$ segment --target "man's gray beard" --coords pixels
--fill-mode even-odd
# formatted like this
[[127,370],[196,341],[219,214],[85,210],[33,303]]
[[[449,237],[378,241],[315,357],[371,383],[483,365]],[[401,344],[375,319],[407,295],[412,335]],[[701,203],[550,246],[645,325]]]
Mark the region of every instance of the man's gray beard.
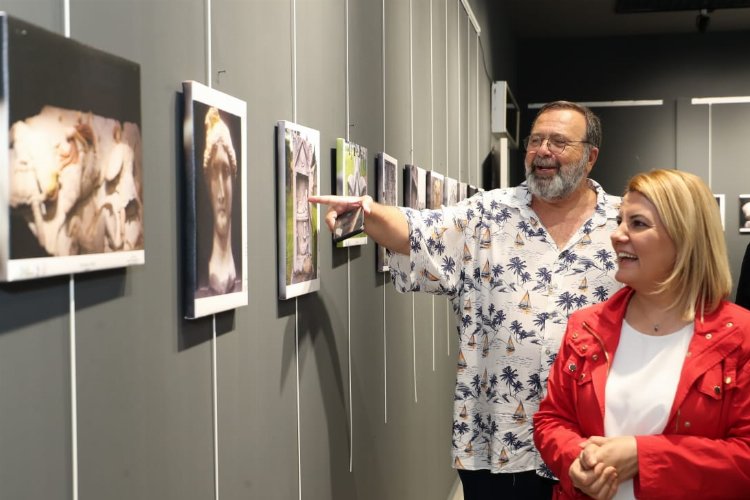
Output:
[[547,200],[556,200],[565,198],[571,194],[577,187],[586,174],[585,166],[588,160],[588,155],[584,155],[577,164],[560,167],[555,175],[551,177],[538,177],[533,170],[533,162],[526,172],[527,188],[532,195]]

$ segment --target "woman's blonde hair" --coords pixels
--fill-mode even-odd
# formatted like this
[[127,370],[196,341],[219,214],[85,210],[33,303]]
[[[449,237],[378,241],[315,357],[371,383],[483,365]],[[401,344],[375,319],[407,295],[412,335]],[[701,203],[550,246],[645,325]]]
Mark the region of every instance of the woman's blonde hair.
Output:
[[672,306],[681,312],[683,319],[692,321],[697,311],[700,315],[713,312],[722,300],[730,294],[732,285],[725,240],[716,199],[706,184],[696,175],[682,171],[661,169],[635,175],[629,182],[625,193],[637,192],[646,197],[655,207],[676,249],[675,265],[669,277],[659,284],[658,291],[675,292],[677,297]]

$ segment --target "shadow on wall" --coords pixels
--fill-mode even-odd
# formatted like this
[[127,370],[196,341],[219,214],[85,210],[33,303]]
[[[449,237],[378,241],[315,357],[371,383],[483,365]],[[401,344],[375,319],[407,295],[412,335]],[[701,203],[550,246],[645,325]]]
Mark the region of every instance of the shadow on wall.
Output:
[[[37,323],[41,323],[53,318],[69,315],[70,310],[69,275],[0,284],[0,334],[10,332]],[[75,275],[75,308],[79,310],[107,302],[125,295],[125,283],[127,268],[120,268]]]
[[[355,488],[353,475],[348,472],[350,441],[350,429],[344,377],[348,362],[340,359],[332,322],[325,302],[321,297],[322,291],[298,297],[298,307],[304,320],[299,322],[299,342],[300,348],[299,373],[300,381],[310,376],[306,371],[306,360],[314,357],[317,367],[321,401],[327,428],[331,495],[332,500],[351,500],[359,496],[353,493]],[[284,349],[282,353],[280,380],[280,391],[295,382],[295,321],[292,315],[285,329]],[[302,433],[304,457],[311,457],[319,454],[305,449],[304,409],[302,409],[303,426]],[[305,404],[302,397],[301,405]]]

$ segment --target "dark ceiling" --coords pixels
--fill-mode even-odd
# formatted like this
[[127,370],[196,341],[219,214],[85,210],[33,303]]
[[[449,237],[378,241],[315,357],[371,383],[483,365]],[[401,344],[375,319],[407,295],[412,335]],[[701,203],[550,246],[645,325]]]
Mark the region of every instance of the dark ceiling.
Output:
[[[690,9],[697,5],[741,5],[749,3],[744,0],[652,0],[505,0],[515,34],[521,38],[589,37],[596,36],[619,36],[652,34],[698,33],[700,9]],[[703,26],[706,33],[725,31],[750,30],[750,8],[746,7],[736,8],[708,8],[703,11]],[[616,4],[620,4],[621,9],[628,7],[641,10],[659,10],[654,12],[626,13],[616,13]]]

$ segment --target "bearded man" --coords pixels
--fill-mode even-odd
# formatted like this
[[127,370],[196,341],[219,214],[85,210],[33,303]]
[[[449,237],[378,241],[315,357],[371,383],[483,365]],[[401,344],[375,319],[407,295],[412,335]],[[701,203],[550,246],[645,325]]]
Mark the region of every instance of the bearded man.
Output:
[[454,468],[458,469],[466,500],[551,498],[554,479],[533,445],[532,417],[544,395],[550,367],[556,357],[569,314],[580,307],[605,300],[621,286],[614,279],[615,257],[608,238],[615,228],[621,198],[606,194],[598,183],[588,178],[598,156],[601,137],[600,120],[586,107],[566,101],[555,101],[542,107],[534,120],[530,136],[524,140],[526,181],[517,187],[481,192],[451,207],[420,211],[377,204],[369,197],[310,197],[310,201],[329,205],[326,222],[331,230],[338,215],[361,205],[365,210],[365,232],[389,251],[389,264],[394,284],[399,291],[422,291],[449,296],[458,319],[459,347],[452,441]]

